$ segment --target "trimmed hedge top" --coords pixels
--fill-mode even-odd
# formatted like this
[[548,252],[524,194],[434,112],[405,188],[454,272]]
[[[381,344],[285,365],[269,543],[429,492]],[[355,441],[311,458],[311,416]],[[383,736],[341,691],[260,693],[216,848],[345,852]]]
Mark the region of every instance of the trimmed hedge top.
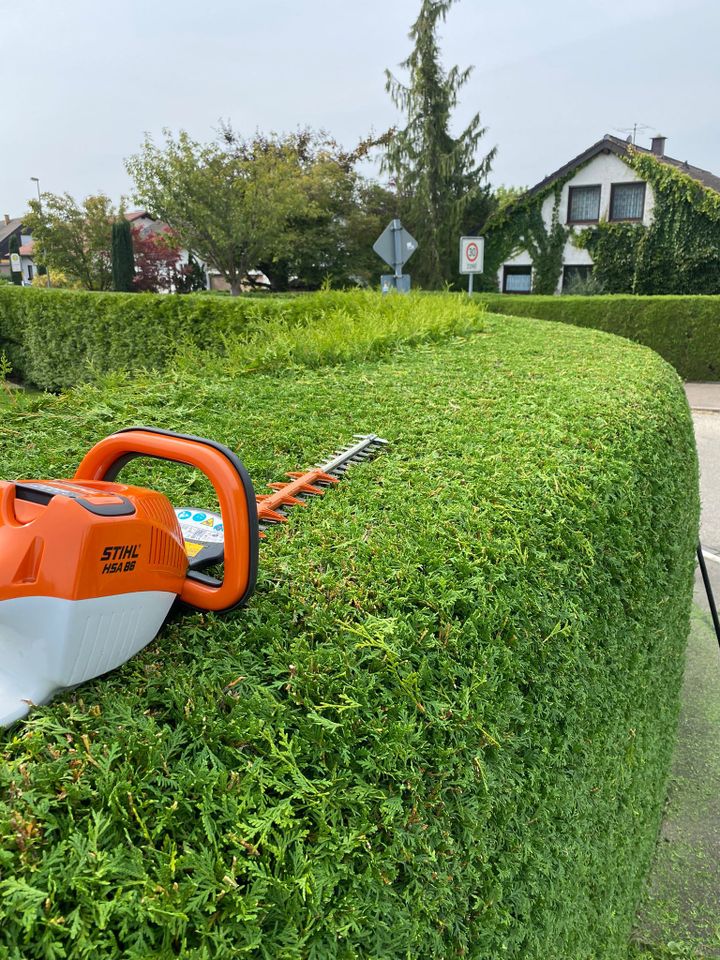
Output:
[[421,295],[383,297],[373,292],[330,292],[294,297],[230,297],[108,293],[20,288],[0,287],[0,349],[4,349],[17,377],[40,388],[56,390],[95,380],[110,372],[137,372],[175,364],[193,347],[209,355],[223,355],[228,349],[244,369],[276,369],[296,365],[311,366],[348,359],[380,355],[393,345],[430,340],[479,327],[479,310],[464,298]]
[[[284,374],[241,376],[227,361],[193,376],[193,365],[156,377],[83,388],[67,397],[25,397],[3,418],[3,476],[61,476],[70,473],[88,446],[117,427],[142,423],[212,436],[239,451],[258,487],[325,455],[354,432],[375,431],[392,441],[387,451],[268,536],[261,548],[259,589],[248,608],[225,618],[189,613],[168,622],[155,642],[117,671],[63,696],[4,735],[0,771],[0,943],[7,958],[310,958],[480,958],[618,960],[656,834],[675,725],[698,525],[697,470],[688,408],[676,375],[652,353],[603,334],[521,320],[490,318],[484,332],[358,364]],[[176,502],[205,502],[192,475],[135,460],[125,475],[162,486]]]
[[683,379],[693,381],[720,381],[720,296],[651,296],[643,297],[626,295],[578,296],[515,296],[482,294],[482,301],[491,312],[528,316],[602,330],[622,336],[650,347],[672,364]]

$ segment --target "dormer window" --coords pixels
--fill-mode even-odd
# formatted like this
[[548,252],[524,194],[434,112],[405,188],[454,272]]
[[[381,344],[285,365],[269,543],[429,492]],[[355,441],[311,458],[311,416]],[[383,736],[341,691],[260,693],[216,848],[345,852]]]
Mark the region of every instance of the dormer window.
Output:
[[645,190],[645,182],[632,182],[611,184],[610,221],[642,221],[644,212]]
[[584,224],[595,223],[599,221],[600,210],[601,188],[600,185],[569,187],[567,224]]

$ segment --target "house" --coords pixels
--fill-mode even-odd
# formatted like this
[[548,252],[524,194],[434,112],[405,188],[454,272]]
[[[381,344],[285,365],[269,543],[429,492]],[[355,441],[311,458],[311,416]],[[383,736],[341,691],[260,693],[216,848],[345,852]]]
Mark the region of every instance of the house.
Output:
[[[593,257],[586,245],[578,242],[578,234],[604,223],[621,223],[650,226],[653,220],[656,197],[653,186],[636,169],[634,158],[647,155],[691,178],[707,189],[720,194],[720,178],[707,171],[672,158],[665,154],[666,137],[653,137],[649,150],[606,133],[603,138],[548,176],[507,207],[503,219],[509,225],[537,199],[547,237],[556,229],[564,240],[556,282],[553,275],[543,291],[559,293],[567,291],[575,282],[588,278],[593,272]],[[533,244],[529,229],[518,228],[513,240],[502,253],[497,273],[498,287],[504,293],[523,294],[537,289],[537,256],[532,256]],[[492,243],[493,228],[491,220],[488,233]],[[513,234],[506,229],[506,237]]]
[[22,254],[24,249],[31,242],[31,238],[24,230],[21,218],[12,218],[6,213],[0,221],[0,276],[9,279],[11,275],[10,268],[10,245],[12,237],[17,237],[21,262],[23,281],[30,281],[34,275],[35,270],[32,258]]

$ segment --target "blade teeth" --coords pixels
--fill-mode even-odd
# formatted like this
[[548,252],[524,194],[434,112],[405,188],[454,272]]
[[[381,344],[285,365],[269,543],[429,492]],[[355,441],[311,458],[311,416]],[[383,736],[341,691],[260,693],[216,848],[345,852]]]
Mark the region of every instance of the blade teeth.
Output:
[[[268,486],[276,494],[257,494],[257,500],[261,519],[258,526],[262,537],[269,527],[286,522],[289,509],[295,505],[307,506],[307,501],[311,497],[324,495],[328,489],[343,479],[347,472],[352,466],[366,462],[389,442],[375,434],[355,434],[353,439],[358,442],[348,444],[336,450],[334,456],[327,461],[315,464],[315,469],[321,473],[314,480],[293,493],[282,496],[282,491],[291,484],[287,482],[269,482]],[[277,505],[271,510],[262,503],[271,497],[276,498]],[[304,475],[300,472],[294,471],[285,474],[293,481]],[[336,465],[330,466],[334,459],[341,460]]]

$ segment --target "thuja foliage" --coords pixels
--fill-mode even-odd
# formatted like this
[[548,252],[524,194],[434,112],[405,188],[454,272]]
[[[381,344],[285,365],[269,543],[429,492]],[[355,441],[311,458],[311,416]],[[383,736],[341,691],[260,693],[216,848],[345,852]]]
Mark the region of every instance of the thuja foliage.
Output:
[[517,297],[509,298],[499,294],[484,294],[483,303],[492,312],[533,317],[601,330],[622,336],[652,348],[674,367],[683,379],[693,381],[720,381],[720,298],[712,296],[674,296],[642,297],[626,295]]
[[45,389],[64,389],[111,372],[163,368],[175,362],[178,352],[194,346],[239,356],[248,368],[274,369],[284,365],[316,366],[342,359],[376,356],[398,343],[411,343],[465,331],[479,324],[478,309],[464,298],[414,295],[407,297],[383,297],[378,293],[359,291],[344,293],[330,291],[296,298],[227,298],[211,296],[159,297],[148,294],[106,294],[62,290],[15,290],[9,286],[0,292],[0,348],[5,350],[19,379]]
[[132,231],[130,223],[124,217],[112,223],[112,244],[111,248],[112,260],[112,285],[114,290],[120,292],[131,292],[133,287],[135,268]]
[[[3,417],[2,476],[67,476],[88,446],[118,426],[145,423],[214,437],[239,451],[258,487],[319,458],[356,431],[376,430],[392,441],[386,450],[263,541],[258,590],[249,607],[224,618],[188,612],[174,618],[149,647],[117,671],[57,698],[3,735],[0,781],[0,953],[11,960],[253,957],[268,960],[415,958],[618,960],[623,950],[658,823],[675,722],[691,591],[698,512],[696,462],[687,406],[676,374],[653,353],[602,333],[491,316],[480,333],[335,367],[247,374],[244,359],[192,356],[160,377],[120,378],[61,397],[24,397]],[[204,490],[190,474],[137,460],[123,476],[164,488],[176,503],[204,502]]]
[[479,144],[486,131],[477,112],[457,138],[450,133],[451,114],[458,102],[459,92],[469,79],[472,68],[460,70],[456,65],[446,72],[441,63],[437,32],[440,22],[444,21],[454,0],[422,0],[419,14],[410,31],[413,50],[401,65],[408,73],[408,83],[404,84],[386,70],[386,87],[394,103],[403,112],[405,124],[388,142],[382,167],[395,177],[402,215],[418,241],[418,249],[413,258],[412,273],[423,287],[437,289],[457,280],[457,243],[471,212],[475,227],[487,200],[486,180],[496,151],[492,149],[481,160],[477,158]]

